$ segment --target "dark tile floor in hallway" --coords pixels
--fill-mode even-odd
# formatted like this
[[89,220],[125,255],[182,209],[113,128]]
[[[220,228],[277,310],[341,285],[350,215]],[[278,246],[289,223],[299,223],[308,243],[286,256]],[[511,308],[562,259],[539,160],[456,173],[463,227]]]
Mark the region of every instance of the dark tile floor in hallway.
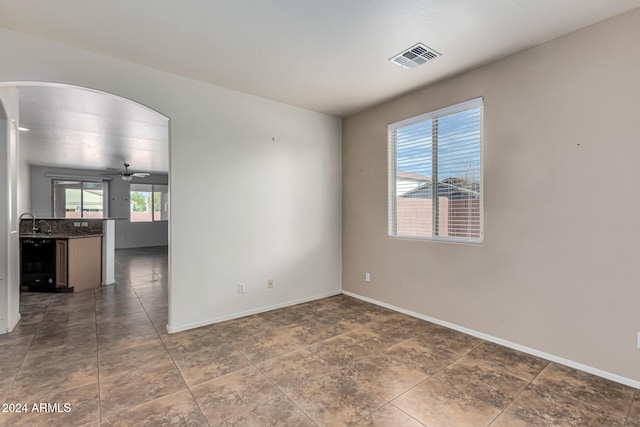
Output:
[[[74,294],[23,293],[21,300],[22,320],[14,332],[0,337],[0,401],[7,405],[27,404],[29,412],[0,413],[0,425],[15,426],[339,426],[346,425],[369,426],[617,426],[640,427],[640,391],[342,295],[175,334],[167,335],[167,248],[117,250],[117,284]],[[33,403],[59,403],[58,412],[33,412]]]

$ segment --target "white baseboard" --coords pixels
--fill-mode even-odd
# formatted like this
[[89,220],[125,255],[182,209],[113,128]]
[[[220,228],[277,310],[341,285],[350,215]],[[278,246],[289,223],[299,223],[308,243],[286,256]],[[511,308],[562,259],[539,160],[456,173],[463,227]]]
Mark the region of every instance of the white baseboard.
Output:
[[12,332],[19,322],[21,318],[21,314],[19,312],[18,314],[12,323],[8,325],[6,331],[2,332],[3,334]]
[[557,356],[534,349],[499,338],[438,319],[408,310],[354,293],[342,290],[344,294],[364,301],[424,320],[476,337],[493,343],[532,355],[591,374],[628,386],[640,389],[640,381],[631,379]]
[[261,313],[277,309],[308,302],[320,299],[342,294],[341,290],[331,292],[297,300],[293,300],[269,306],[261,307],[257,309],[242,312],[231,315],[224,316],[208,319],[204,321],[181,325],[173,327],[168,324],[166,328],[169,334],[175,333],[187,330],[235,319],[247,316]]

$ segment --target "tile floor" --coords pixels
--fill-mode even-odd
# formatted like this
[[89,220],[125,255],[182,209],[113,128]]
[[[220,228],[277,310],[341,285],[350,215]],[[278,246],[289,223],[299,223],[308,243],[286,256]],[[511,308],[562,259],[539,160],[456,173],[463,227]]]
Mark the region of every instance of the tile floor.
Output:
[[[29,413],[0,413],[0,425],[23,426],[337,426],[346,425],[369,426],[617,426],[640,427],[640,391],[490,343],[345,296],[338,296],[171,335],[164,330],[167,319],[166,248],[117,250],[117,285],[71,294],[24,293],[21,300],[22,320],[14,332],[0,337],[0,403],[28,405]],[[59,403],[58,412],[33,412],[33,403]]]

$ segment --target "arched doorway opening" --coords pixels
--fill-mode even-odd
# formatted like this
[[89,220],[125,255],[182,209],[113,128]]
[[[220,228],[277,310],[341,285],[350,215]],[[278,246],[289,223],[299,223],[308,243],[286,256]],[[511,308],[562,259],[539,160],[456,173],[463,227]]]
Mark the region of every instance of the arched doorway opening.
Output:
[[[114,246],[118,249],[130,249],[166,245],[170,258],[169,226],[169,118],[154,110],[135,101],[102,91],[76,86],[38,82],[0,82],[0,89],[10,88],[16,92],[20,115],[20,130],[16,129],[16,138],[19,142],[14,159],[7,159],[7,164],[14,168],[15,183],[0,183],[1,187],[17,198],[17,202],[2,213],[15,218],[28,210],[41,219],[65,216],[54,209],[55,183],[88,182],[101,178],[108,183],[108,189],[102,193],[103,216],[119,218],[115,221]],[[133,189],[151,194],[149,221],[131,221],[131,196]],[[126,181],[119,173],[124,170],[124,163],[131,164],[131,171],[144,171],[150,174],[149,178]],[[154,194],[160,194],[165,211],[155,216],[153,198]],[[19,253],[16,247],[0,255],[14,265]],[[77,212],[80,218],[90,214],[87,199]],[[9,301],[8,310],[18,311],[19,301]],[[12,325],[7,325],[5,331],[12,329]],[[171,277],[167,270],[166,281]],[[165,311],[169,312],[167,300]],[[81,190],[81,194],[91,194]]]

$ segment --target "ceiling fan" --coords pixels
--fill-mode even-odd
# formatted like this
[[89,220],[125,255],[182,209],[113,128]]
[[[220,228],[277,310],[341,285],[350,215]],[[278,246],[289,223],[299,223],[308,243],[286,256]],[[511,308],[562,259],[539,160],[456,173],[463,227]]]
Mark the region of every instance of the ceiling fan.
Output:
[[107,169],[115,172],[100,174],[103,175],[120,175],[122,180],[129,182],[134,178],[145,178],[150,176],[152,174],[145,172],[129,172],[128,168],[130,165],[124,161],[123,165],[125,168],[124,172],[120,171],[117,169]]

